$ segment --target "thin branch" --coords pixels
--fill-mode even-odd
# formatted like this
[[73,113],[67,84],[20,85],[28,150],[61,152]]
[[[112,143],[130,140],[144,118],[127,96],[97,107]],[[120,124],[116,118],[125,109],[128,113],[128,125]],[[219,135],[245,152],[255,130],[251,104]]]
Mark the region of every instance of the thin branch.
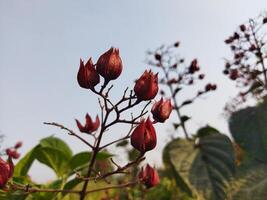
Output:
[[94,149],[94,146],[92,145],[88,142],[73,131],[70,129],[60,124],[53,122],[44,122],[45,125],[49,125],[58,127],[64,130],[68,131],[68,134],[77,138],[87,145],[92,149]]

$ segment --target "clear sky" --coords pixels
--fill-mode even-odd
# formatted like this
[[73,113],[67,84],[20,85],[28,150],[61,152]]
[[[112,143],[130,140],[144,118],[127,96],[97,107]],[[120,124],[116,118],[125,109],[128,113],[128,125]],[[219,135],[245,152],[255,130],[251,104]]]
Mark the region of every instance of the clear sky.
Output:
[[[199,126],[209,123],[228,135],[227,121],[221,116],[226,101],[237,92],[233,83],[221,74],[224,65],[223,58],[229,56],[229,50],[223,42],[226,37],[234,31],[237,26],[251,17],[256,17],[267,8],[267,0],[130,0],[81,0],[77,1],[65,0],[0,0],[0,92],[0,134],[6,135],[4,146],[13,145],[17,140],[21,140],[25,143],[20,153],[24,154],[42,138],[53,134],[62,138],[77,152],[85,149],[84,145],[57,129],[43,125],[43,121],[56,121],[76,130],[74,118],[83,119],[86,112],[94,116],[99,112],[96,98],[89,92],[78,87],[76,76],[80,58],[87,59],[91,56],[95,62],[99,55],[112,46],[119,47],[124,64],[124,70],[122,76],[116,81],[113,95],[115,99],[119,97],[126,86],[133,87],[133,81],[148,67],[144,62],[146,50],[155,48],[164,43],[168,44],[178,40],[182,42],[179,52],[188,62],[193,58],[197,57],[209,80],[218,84],[219,89],[215,93],[208,95],[202,100],[185,110],[187,114],[192,115],[194,119],[190,126],[191,133]],[[148,160],[159,166],[161,158],[160,151],[168,138],[168,126],[157,125],[159,144],[157,150],[147,154]],[[36,180],[43,181],[50,179],[53,175],[50,170],[45,170],[38,164],[33,167],[31,174]],[[120,127],[115,127],[107,137],[106,141],[119,136],[122,132]],[[43,177],[37,176],[42,168]],[[194,91],[187,91],[185,95],[189,94]]]

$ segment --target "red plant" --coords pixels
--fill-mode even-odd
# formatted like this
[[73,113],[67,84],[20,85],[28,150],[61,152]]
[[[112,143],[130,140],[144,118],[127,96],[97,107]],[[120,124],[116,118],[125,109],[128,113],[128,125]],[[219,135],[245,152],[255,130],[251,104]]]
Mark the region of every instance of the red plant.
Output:
[[[158,81],[157,74],[146,70],[136,82],[133,90],[128,93],[128,88],[125,89],[123,95],[117,102],[113,102],[110,97],[110,93],[112,89],[113,85],[109,85],[111,81],[116,79],[121,75],[123,64],[119,54],[119,49],[112,48],[99,57],[98,61],[94,64],[91,57],[85,65],[81,59],[77,77],[79,86],[90,91],[94,94],[99,97],[99,103],[101,110],[101,118],[97,116],[94,122],[88,113],[85,117],[85,124],[83,125],[80,121],[76,119],[76,123],[78,128],[81,133],[85,133],[92,136],[94,142],[90,143],[79,134],[60,124],[53,122],[49,123],[45,121],[45,124],[55,126],[67,131],[69,135],[74,136],[88,146],[92,153],[91,160],[89,161],[86,175],[77,174],[77,178],[81,179],[83,183],[82,189],[78,191],[76,190],[52,189],[47,190],[39,188],[35,188],[23,187],[14,183],[11,188],[14,190],[21,190],[32,193],[37,192],[51,192],[76,193],[80,195],[80,199],[82,200],[91,192],[111,189],[116,188],[130,187],[140,182],[137,176],[133,181],[114,186],[110,186],[90,191],[86,190],[90,180],[106,180],[106,178],[115,174],[125,173],[130,168],[137,165],[145,159],[145,153],[155,148],[157,140],[156,137],[156,132],[148,116],[146,121],[143,119],[148,112],[146,110],[148,106],[158,93]],[[130,139],[132,146],[139,151],[139,156],[134,160],[120,167],[112,158],[110,164],[115,165],[116,169],[107,172],[108,168],[98,173],[96,163],[97,155],[111,145]],[[129,131],[121,138],[103,144],[103,138],[107,133],[109,128],[113,126],[122,123],[130,125]],[[169,117],[171,110],[171,106],[170,101],[160,101],[152,110],[154,118],[161,122],[165,121]],[[144,183],[147,187],[151,187],[159,183],[159,177],[154,169],[147,167],[145,171]],[[144,103],[140,112],[138,115],[127,115],[130,109],[142,103]],[[17,157],[15,151],[21,144],[17,143],[14,150],[7,151],[10,157]],[[6,176],[4,180],[6,184]],[[100,80],[103,76],[103,81]],[[102,83],[102,85],[98,87]]]
[[228,59],[225,59],[225,68],[222,73],[229,77],[229,79],[236,82],[237,87],[241,90],[237,96],[229,103],[225,107],[226,111],[231,112],[235,110],[250,97],[255,97],[253,98],[260,99],[266,95],[267,79],[267,69],[266,63],[267,53],[265,49],[266,47],[266,40],[265,36],[267,29],[266,17],[261,16],[256,19],[250,19],[247,23],[241,24],[235,32],[224,41],[230,47],[232,54],[232,58]]
[[[148,64],[152,65],[161,70],[163,74],[159,74],[159,82],[162,86],[160,93],[168,99],[164,103],[163,99],[155,103],[152,109],[152,112],[154,120],[159,122],[163,122],[169,117],[171,109],[172,109],[176,112],[179,122],[173,124],[175,128],[181,127],[184,133],[186,138],[189,139],[190,137],[184,122],[189,121],[190,117],[183,115],[181,111],[183,107],[188,105],[192,103],[206,93],[216,90],[217,88],[216,84],[209,83],[205,85],[204,89],[197,91],[193,97],[181,101],[180,98],[177,98],[181,91],[186,89],[184,88],[189,87],[197,84],[198,81],[204,80],[206,74],[200,73],[200,67],[199,63],[197,59],[192,60],[189,65],[185,65],[185,61],[183,58],[179,58],[175,53],[176,49],[177,49],[181,43],[177,42],[169,46],[162,45],[162,46],[154,51],[148,51]],[[172,101],[173,106],[170,105]],[[167,92],[169,89],[169,94]]]

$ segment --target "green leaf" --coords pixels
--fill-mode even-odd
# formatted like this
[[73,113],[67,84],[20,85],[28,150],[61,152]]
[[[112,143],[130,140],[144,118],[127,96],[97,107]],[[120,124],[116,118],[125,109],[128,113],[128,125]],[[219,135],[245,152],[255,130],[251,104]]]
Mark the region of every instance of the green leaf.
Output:
[[73,189],[80,183],[84,181],[81,179],[73,179],[71,180],[65,184],[64,189],[68,190]]
[[260,165],[250,168],[243,176],[233,180],[232,182],[232,186],[231,191],[228,192],[232,194],[232,196],[231,194],[233,200],[261,200],[266,198],[267,194],[267,169],[266,165]]
[[203,132],[205,130],[214,132],[215,129],[210,127],[206,127],[200,131],[202,136],[194,141],[192,140],[178,139],[174,140],[167,145],[164,150],[164,163],[167,169],[171,171],[176,171],[171,175],[176,178],[177,186],[189,195],[191,190],[191,193],[199,199],[220,200],[225,199],[226,195],[226,188],[231,177],[233,177],[235,172],[234,153],[232,143],[228,137],[219,133],[214,134],[210,134]]
[[[73,171],[84,166],[88,164],[91,158],[92,154],[91,152],[81,152],[73,156],[69,162],[70,169]],[[103,151],[104,152],[98,152],[96,159],[99,160],[104,160],[109,158],[113,156],[113,155],[107,152]]]
[[199,129],[197,132],[197,137],[201,137],[210,135],[219,133],[220,132],[216,129],[208,125],[204,127]]
[[230,140],[227,136],[220,134],[212,134],[199,138],[199,141],[196,146],[198,147],[197,149],[198,153],[191,167],[189,174],[189,179],[192,185],[208,199],[213,200],[224,200],[226,197],[226,188],[227,190],[229,180],[234,176],[235,172],[235,162],[234,152],[232,144]]
[[69,162],[69,165],[72,171],[85,165],[88,164],[91,158],[92,153],[90,152],[81,152],[73,156]]
[[[188,180],[184,178],[189,176],[188,172],[189,170],[188,169],[191,165],[191,163],[194,159],[195,155],[194,150],[194,144],[190,141],[183,139],[176,139],[171,142],[165,146],[163,153],[163,161],[167,171],[171,172],[171,178],[172,176],[175,180],[178,187],[189,196],[192,197],[193,195],[192,189],[190,188]],[[180,155],[178,156],[175,155]]]
[[35,153],[36,149],[37,149],[41,146],[37,146],[35,147],[27,153],[24,157],[20,159],[20,161],[16,164],[14,172],[14,176],[26,176],[36,157],[35,158]]
[[64,177],[62,176],[70,170],[70,169],[68,165],[69,159],[69,157],[61,151],[53,148],[47,147],[42,147],[37,149],[36,148],[35,154],[36,152],[36,159],[40,162],[51,168],[56,174],[59,177]]
[[181,123],[183,123],[189,120],[191,118],[185,115],[182,116],[181,117]]
[[246,155],[258,161],[267,163],[267,101],[266,101],[254,107],[248,107],[237,112],[233,113],[229,121],[229,125],[230,131],[232,135],[235,140],[247,154]]
[[40,141],[40,145],[43,147],[47,147],[51,148],[56,149],[63,152],[66,156],[66,157],[71,158],[73,154],[72,151],[68,145],[62,140],[58,138],[51,136],[46,138],[45,138]]
[[129,144],[128,140],[124,140],[116,144],[117,147],[124,147],[128,145]]

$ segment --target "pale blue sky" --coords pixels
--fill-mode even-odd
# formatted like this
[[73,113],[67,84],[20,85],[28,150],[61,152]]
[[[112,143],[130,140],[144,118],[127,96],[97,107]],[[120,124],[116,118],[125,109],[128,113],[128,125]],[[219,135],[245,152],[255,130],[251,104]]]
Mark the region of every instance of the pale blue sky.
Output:
[[[17,140],[21,140],[25,143],[21,150],[22,154],[26,152],[42,138],[54,134],[66,140],[76,152],[85,149],[84,145],[54,128],[43,126],[42,121],[56,121],[76,130],[74,118],[82,119],[87,111],[93,115],[98,114],[97,101],[89,92],[78,87],[76,77],[80,57],[86,59],[92,56],[95,62],[99,55],[111,46],[119,47],[124,64],[124,70],[122,75],[115,83],[114,98],[118,97],[125,86],[133,86],[133,81],[148,67],[144,62],[146,50],[155,48],[164,43],[170,43],[181,40],[180,54],[188,60],[197,57],[207,75],[207,79],[217,83],[220,89],[187,109],[186,112],[194,117],[189,130],[193,131],[198,127],[207,123],[216,127],[227,134],[228,130],[226,121],[221,116],[224,104],[236,91],[233,83],[226,79],[221,73],[224,63],[222,58],[229,55],[229,51],[222,41],[241,23],[245,21],[250,17],[255,17],[267,8],[266,0],[144,0],[96,0],[92,1],[50,0],[0,0],[0,89],[1,93],[0,104],[0,134],[6,134],[4,146],[13,145]],[[157,150],[147,155],[149,161],[158,165],[161,158],[159,152],[167,139],[166,126],[157,125],[158,136],[160,143]],[[48,170],[44,170],[45,177],[37,177],[41,167],[36,165],[31,173],[34,178],[41,181],[51,178],[53,174]],[[116,126],[107,140],[121,134],[121,128]]]

